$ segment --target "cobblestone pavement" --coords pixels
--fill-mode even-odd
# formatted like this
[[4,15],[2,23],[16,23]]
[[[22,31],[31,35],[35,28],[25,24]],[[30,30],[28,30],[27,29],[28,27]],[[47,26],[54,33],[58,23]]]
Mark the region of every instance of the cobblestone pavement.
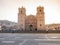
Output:
[[0,45],[60,45],[60,34],[54,34],[56,33],[52,34],[47,34],[49,33],[43,34],[34,34],[22,33],[0,33]]

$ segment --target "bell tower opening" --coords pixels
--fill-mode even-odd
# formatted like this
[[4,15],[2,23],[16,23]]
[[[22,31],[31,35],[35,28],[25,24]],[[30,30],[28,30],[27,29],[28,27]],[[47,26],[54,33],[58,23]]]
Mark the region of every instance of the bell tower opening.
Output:
[[26,14],[26,9],[23,7],[18,9],[20,14]]
[[37,7],[37,14],[43,14],[44,12],[44,7]]

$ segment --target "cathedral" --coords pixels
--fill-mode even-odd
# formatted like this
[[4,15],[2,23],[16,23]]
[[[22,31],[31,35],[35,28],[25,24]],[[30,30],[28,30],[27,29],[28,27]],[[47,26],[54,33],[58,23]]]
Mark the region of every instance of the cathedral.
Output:
[[40,6],[38,7],[37,7],[36,11],[37,11],[35,16],[31,14],[27,16],[26,13],[26,9],[24,7],[20,8],[18,8],[18,23],[20,30],[44,30],[45,29],[45,25],[44,12],[44,7]]

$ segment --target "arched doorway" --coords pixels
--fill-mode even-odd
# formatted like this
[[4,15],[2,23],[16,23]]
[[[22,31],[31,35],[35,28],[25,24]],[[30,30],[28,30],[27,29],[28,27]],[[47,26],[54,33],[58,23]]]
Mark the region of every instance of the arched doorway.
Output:
[[31,23],[29,26],[30,31],[32,31],[33,25]]

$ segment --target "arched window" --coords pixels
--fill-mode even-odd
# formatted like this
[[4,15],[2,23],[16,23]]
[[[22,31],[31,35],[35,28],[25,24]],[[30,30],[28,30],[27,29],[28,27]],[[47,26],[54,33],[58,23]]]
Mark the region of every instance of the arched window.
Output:
[[40,10],[39,10],[40,12],[42,11]]
[[22,14],[22,9],[21,12]]
[[42,26],[42,24],[39,25]]

